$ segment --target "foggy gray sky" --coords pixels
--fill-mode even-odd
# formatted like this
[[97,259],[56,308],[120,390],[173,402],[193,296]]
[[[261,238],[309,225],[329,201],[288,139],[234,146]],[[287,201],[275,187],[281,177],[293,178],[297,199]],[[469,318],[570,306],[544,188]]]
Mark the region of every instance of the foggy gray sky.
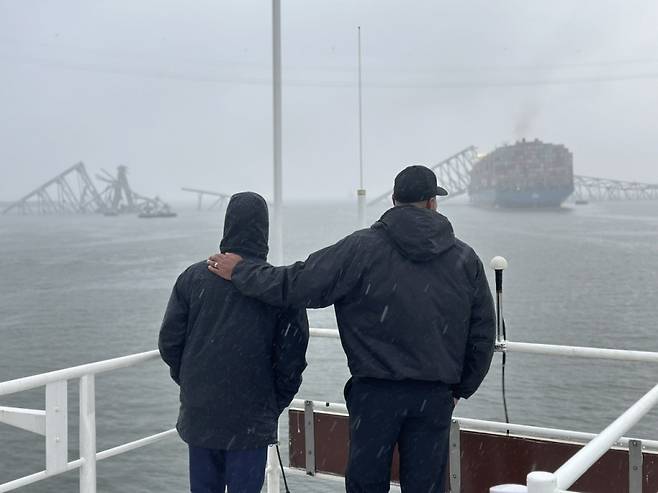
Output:
[[[284,197],[344,199],[354,196],[358,181],[356,58],[356,25],[362,25],[364,85],[364,145],[366,186],[371,197],[388,189],[397,170],[410,163],[433,163],[472,144],[484,152],[522,136],[566,144],[574,153],[575,173],[658,183],[657,153],[658,149],[658,3],[651,1],[384,1],[322,1],[282,0],[284,83]],[[185,186],[232,192],[249,189],[271,194],[271,170],[270,1],[115,0],[111,2],[0,0],[0,200],[16,199],[81,159],[93,173],[126,163],[134,190],[170,200],[189,197],[179,189]]]

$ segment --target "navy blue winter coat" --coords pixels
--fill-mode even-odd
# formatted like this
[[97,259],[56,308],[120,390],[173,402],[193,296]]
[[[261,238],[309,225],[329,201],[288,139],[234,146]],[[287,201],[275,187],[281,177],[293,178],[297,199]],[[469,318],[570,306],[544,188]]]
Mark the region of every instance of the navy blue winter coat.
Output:
[[357,231],[335,244],[310,255],[307,260],[285,267],[272,267],[247,259],[236,266],[231,280],[242,293],[279,307],[316,308],[334,304],[342,343],[352,376],[394,380],[417,380],[442,382],[451,386],[454,397],[467,398],[476,391],[489,369],[493,354],[495,334],[495,315],[493,301],[482,263],[472,248],[455,237],[450,222],[438,212],[407,205],[390,208],[371,228]]
[[[259,448],[277,441],[277,421],[280,414],[293,398],[301,383],[301,375],[306,365],[305,356],[308,340],[308,323],[305,310],[276,308],[241,294],[232,283],[220,279],[209,271],[204,261],[192,265],[179,276],[171,294],[159,335],[159,348],[162,358],[170,368],[171,378],[180,385],[180,410],[177,426],[181,438],[190,445],[212,449],[233,450]],[[241,193],[233,196],[228,206],[221,249],[243,255],[256,265],[266,266],[268,227],[267,205],[261,196],[251,193]]]

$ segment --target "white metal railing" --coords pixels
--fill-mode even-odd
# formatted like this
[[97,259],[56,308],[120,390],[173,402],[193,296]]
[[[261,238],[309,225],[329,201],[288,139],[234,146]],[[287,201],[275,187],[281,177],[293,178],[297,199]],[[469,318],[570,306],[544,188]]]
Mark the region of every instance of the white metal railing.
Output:
[[537,471],[529,473],[527,479],[527,493],[563,493],[569,488],[600,458],[609,450],[620,437],[629,430],[658,403],[658,384],[639,400],[584,447],[575,454],[554,473]]
[[[96,448],[95,395],[95,375],[160,359],[158,351],[154,350],[8,381],[0,383],[0,397],[45,386],[46,410],[0,407],[0,422],[45,436],[46,440],[46,470],[0,485],[0,493],[6,492],[76,469],[80,469],[80,493],[96,493],[96,462],[154,443],[175,435],[177,430],[171,429],[99,452]],[[586,433],[461,418],[455,418],[466,428],[514,433],[590,442],[554,473],[534,471],[528,475],[527,493],[558,493],[569,487],[611,446],[627,446],[630,439],[621,437],[658,402],[658,384],[598,436]],[[658,353],[653,352],[567,346],[501,341],[496,344],[497,351],[643,362],[658,362]],[[80,459],[68,462],[68,410],[67,393],[68,381],[79,379],[80,391]],[[275,450],[271,447],[268,455],[267,476],[268,493],[278,492],[279,470]],[[347,413],[345,404],[314,402],[315,411]],[[338,330],[311,328],[312,337],[339,338]],[[645,447],[658,449],[658,441],[643,441]],[[294,408],[303,408],[304,400],[296,399],[290,405]]]
[[[629,442],[621,437],[626,433],[643,417],[658,404],[658,384],[646,394],[599,434],[593,437],[589,443],[575,454],[555,472],[534,471],[529,473],[527,477],[526,493],[564,493],[599,459],[612,447],[622,441]],[[658,353],[652,352],[569,346],[499,341],[496,349],[500,351],[595,359],[658,363]],[[502,493],[502,489],[495,490]],[[650,442],[655,446],[655,441]]]
[[658,352],[611,349],[587,347],[556,345],[502,341],[500,345],[499,351],[535,354],[593,359],[618,360],[632,362],[643,362],[658,363]]
[[[8,381],[0,383],[0,397],[40,387],[45,387],[45,410],[38,410],[7,407],[0,407],[0,421],[13,426],[45,436],[46,442],[46,469],[42,471],[0,485],[0,493],[6,492],[76,469],[80,468],[80,492],[85,493],[96,493],[96,462],[117,455],[130,451],[175,435],[176,430],[172,429],[100,452],[96,451],[95,390],[95,375],[101,373],[129,367],[149,361],[159,360],[159,352],[155,350],[121,357]],[[68,401],[67,397],[68,382],[79,378],[79,439],[80,459],[68,462]]]

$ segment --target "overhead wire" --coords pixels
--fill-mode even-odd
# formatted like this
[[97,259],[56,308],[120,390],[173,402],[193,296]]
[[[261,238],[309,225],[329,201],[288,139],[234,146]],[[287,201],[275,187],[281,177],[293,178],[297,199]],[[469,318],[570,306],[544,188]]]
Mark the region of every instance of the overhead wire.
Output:
[[[407,77],[406,81],[371,77],[363,82],[365,86],[373,88],[406,89],[458,89],[481,88],[507,88],[537,86],[593,84],[650,80],[658,80],[658,67],[652,68],[648,71],[626,74],[607,74],[564,76],[541,78],[499,80],[495,79],[431,80],[419,81],[408,80],[418,75],[418,71],[405,71],[395,72],[398,76]],[[34,65],[46,68],[69,70],[91,73],[127,76],[165,80],[172,80],[205,83],[248,85],[271,85],[270,74],[261,76],[227,74],[192,74],[163,69],[148,70],[128,66],[104,66],[96,64],[33,56],[22,56],[0,53],[0,57],[14,60],[21,64]],[[289,86],[337,88],[354,86],[356,82],[350,79],[320,80],[300,76],[285,78],[284,83]],[[628,63],[654,63],[658,65],[658,60],[644,61],[628,61]],[[500,70],[517,70],[513,67],[499,67]],[[574,67],[587,67],[587,63],[573,66]],[[483,71],[474,67],[472,71],[481,72]],[[325,70],[332,72],[336,69],[330,68]],[[450,74],[449,70],[441,72]]]

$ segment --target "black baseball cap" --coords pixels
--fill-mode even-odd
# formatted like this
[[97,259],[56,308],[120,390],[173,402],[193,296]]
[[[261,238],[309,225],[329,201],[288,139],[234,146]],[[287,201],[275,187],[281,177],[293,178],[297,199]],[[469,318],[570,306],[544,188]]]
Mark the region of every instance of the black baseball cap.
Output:
[[396,176],[394,184],[393,198],[398,202],[405,203],[419,202],[437,196],[448,196],[448,191],[437,185],[437,181],[435,173],[426,166],[418,165],[413,165],[405,168]]

